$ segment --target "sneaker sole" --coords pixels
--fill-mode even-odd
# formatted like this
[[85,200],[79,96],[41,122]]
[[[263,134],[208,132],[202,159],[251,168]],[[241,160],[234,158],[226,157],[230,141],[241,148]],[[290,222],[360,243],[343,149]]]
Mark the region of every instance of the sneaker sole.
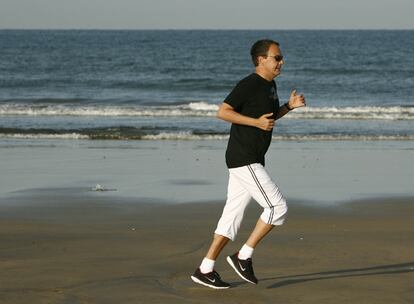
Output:
[[252,284],[256,285],[258,283],[253,282],[246,278],[240,273],[230,257],[231,256],[227,256],[226,260],[239,276],[244,280]]
[[210,288],[217,289],[226,289],[230,288],[230,286],[226,287],[220,287],[208,284],[204,282],[203,282],[197,278],[193,276],[191,276],[191,278],[194,282]]

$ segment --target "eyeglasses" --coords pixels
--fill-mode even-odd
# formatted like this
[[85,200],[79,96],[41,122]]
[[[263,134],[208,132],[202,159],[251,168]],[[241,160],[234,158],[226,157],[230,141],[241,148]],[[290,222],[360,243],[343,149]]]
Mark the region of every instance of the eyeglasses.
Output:
[[272,56],[268,55],[265,57],[270,57],[274,58],[276,62],[281,62],[283,59],[283,55],[278,55]]

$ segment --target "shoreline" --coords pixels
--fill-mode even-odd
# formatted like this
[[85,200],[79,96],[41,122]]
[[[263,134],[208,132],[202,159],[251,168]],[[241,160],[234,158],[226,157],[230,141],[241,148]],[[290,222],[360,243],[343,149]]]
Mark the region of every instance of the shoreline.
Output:
[[[0,177],[0,198],[17,195],[25,191],[35,191],[43,189],[71,189],[75,192],[87,193],[99,184],[106,189],[116,189],[94,194],[114,198],[120,197],[146,199],[171,203],[217,201],[225,199],[228,175],[224,158],[226,146],[226,141],[109,141],[22,140],[0,142],[0,166],[2,170]],[[266,168],[289,202],[289,200],[312,202],[324,205],[334,204],[362,198],[379,197],[414,196],[410,179],[414,170],[414,142],[296,142],[276,141],[270,146],[266,159]]]
[[[254,202],[250,203],[237,240],[229,243],[217,261],[216,271],[234,287],[222,293],[195,285],[190,278],[206,252],[224,204],[228,176],[224,161],[225,141],[202,141],[82,142],[51,140],[28,142],[10,147],[10,142],[0,142],[0,273],[8,274],[0,277],[0,303],[212,303],[274,303],[275,299],[284,303],[366,303],[370,304],[413,303],[414,257],[414,196],[411,179],[414,168],[413,142],[273,142],[268,152],[266,167],[288,200],[289,213],[286,223],[271,232],[255,251],[254,261],[255,272],[260,281],[256,287],[241,280],[225,262],[225,256],[233,253],[241,247],[256,222],[261,210]],[[98,184],[117,191],[91,191]]]

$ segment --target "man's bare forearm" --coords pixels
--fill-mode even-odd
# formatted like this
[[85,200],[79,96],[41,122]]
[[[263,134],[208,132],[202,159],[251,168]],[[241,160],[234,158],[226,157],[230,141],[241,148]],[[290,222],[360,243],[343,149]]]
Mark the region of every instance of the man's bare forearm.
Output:
[[264,114],[258,118],[254,118],[243,115],[234,110],[231,106],[224,102],[219,108],[217,113],[217,117],[231,123],[249,126],[255,127],[261,129],[265,131],[271,131],[274,126],[274,120],[272,117],[274,113],[268,113]]
[[237,124],[250,126],[255,127],[257,127],[257,119],[243,115],[237,112],[233,109],[221,106],[220,107],[217,113],[217,117],[228,122]]

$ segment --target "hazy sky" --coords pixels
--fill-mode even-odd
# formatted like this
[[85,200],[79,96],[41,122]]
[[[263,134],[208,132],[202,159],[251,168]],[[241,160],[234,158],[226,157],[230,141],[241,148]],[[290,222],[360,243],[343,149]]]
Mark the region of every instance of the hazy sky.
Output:
[[11,28],[84,29],[264,29],[414,29],[414,0],[287,0],[283,1],[271,0],[116,0],[0,0],[0,29],[6,29]]

